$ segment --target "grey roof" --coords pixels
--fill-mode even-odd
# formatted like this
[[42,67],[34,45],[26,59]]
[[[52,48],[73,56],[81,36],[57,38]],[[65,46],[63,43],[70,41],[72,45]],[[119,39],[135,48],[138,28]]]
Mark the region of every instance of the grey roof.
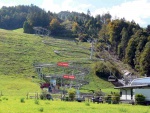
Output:
[[146,84],[142,84],[144,85],[131,85],[133,86],[129,85],[117,87],[113,87],[116,89],[121,89],[134,88],[139,88],[146,87],[150,87],[150,85]]
[[135,85],[141,85],[146,84],[150,85],[150,77],[146,77],[142,78],[138,78],[133,80],[130,85],[132,86]]
[[142,78],[138,78],[133,80],[130,85],[121,86],[119,87],[115,87],[115,89],[119,89],[128,88],[139,88],[146,87],[150,87],[150,77],[146,77]]

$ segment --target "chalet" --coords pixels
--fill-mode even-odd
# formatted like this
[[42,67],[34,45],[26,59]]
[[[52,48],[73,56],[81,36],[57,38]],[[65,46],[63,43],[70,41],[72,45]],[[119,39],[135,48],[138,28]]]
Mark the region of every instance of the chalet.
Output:
[[141,94],[145,96],[146,98],[146,103],[149,104],[150,104],[150,77],[145,77],[143,78],[139,78],[135,79],[128,85],[117,87],[114,88],[116,89],[120,89],[120,100],[122,101],[131,102],[135,102],[135,95],[137,94]]

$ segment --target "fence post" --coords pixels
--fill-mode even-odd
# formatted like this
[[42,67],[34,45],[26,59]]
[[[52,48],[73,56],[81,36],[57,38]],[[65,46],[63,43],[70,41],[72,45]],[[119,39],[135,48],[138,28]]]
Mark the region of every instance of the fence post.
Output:
[[39,99],[38,94],[37,92],[37,99]]
[[28,92],[27,94],[27,100],[28,98]]
[[35,91],[35,93],[35,99],[37,99],[36,97],[37,95]]

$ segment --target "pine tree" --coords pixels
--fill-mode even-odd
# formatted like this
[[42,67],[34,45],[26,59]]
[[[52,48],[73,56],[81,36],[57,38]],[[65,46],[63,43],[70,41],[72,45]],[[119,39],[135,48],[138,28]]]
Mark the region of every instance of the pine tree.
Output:
[[146,75],[150,76],[150,41],[148,42],[147,43],[142,54],[141,53],[140,65],[141,75],[147,74]]

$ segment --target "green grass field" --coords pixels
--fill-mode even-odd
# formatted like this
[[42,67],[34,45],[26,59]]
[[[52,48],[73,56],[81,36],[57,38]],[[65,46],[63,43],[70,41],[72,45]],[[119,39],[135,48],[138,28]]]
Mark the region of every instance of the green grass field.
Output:
[[39,84],[37,82],[30,78],[28,78],[12,76],[1,75],[0,78],[0,91],[2,94],[2,95],[10,97],[8,96],[24,96],[29,92],[41,92],[40,87],[39,89]]
[[24,99],[24,102],[21,102],[21,96],[20,98],[16,97],[11,98],[7,97],[0,97],[0,113],[41,113],[39,112],[48,113],[85,113],[150,113],[150,107],[148,106],[142,106],[127,104],[116,104],[116,105],[104,103],[105,104],[100,104],[88,102],[87,101],[85,102],[80,103],[78,102],[66,102],[58,100],[51,101],[45,100],[44,100]]
[[[134,106],[126,104],[113,105],[111,104],[96,104],[85,102],[80,103],[76,102],[63,102],[59,100],[54,99],[54,101],[42,100],[38,100],[39,103],[37,104],[34,99],[26,99],[27,93],[32,93],[41,92],[39,85],[40,79],[39,81],[38,76],[34,68],[33,63],[39,62],[42,63],[56,63],[61,61],[66,62],[75,62],[80,63],[77,65],[90,68],[95,61],[89,60],[90,55],[90,51],[85,48],[89,48],[91,46],[87,43],[79,43],[77,46],[72,40],[62,39],[55,39],[51,37],[42,37],[34,35],[26,34],[22,33],[23,30],[21,29],[10,31],[0,29],[0,88],[0,113],[31,113],[35,112],[36,113],[40,112],[49,113],[71,113],[69,112],[78,113],[150,113],[149,107],[145,106],[140,106],[136,105]],[[97,90],[101,89],[104,92],[108,94],[112,91],[115,92],[119,90],[114,90],[114,86],[110,83],[104,80],[99,78],[91,71],[87,77],[90,82],[88,85],[81,87],[81,92],[89,92],[89,90]],[[55,50],[60,51],[60,54],[58,55],[54,53]],[[25,102],[23,103],[20,102],[21,98],[25,98]],[[32,76],[36,76],[33,80]]]
[[[23,29],[12,30],[14,31],[2,30],[1,28],[0,33],[0,57],[1,55],[0,62],[0,75],[11,76],[16,77],[16,82],[18,77],[23,79],[30,78],[31,80],[31,76],[37,76],[37,74],[35,71],[33,64],[38,62],[43,63],[49,63],[53,62],[54,63],[62,61],[72,62],[76,62],[80,63],[79,66],[83,66],[90,67],[93,62],[93,61],[89,60],[90,55],[90,51],[84,48],[89,48],[91,44],[85,43],[79,43],[77,46],[76,43],[71,39],[57,39],[50,37],[42,37],[34,35],[26,34],[22,33]],[[90,80],[90,84],[83,87],[83,89],[104,89],[104,91],[109,92],[114,89],[112,84],[97,77],[91,73],[90,74],[89,76]],[[54,53],[55,50],[60,51],[60,54],[58,55]],[[7,80],[6,76],[5,80],[9,82],[11,80]],[[4,88],[0,89],[0,90],[4,89],[8,89],[4,87]],[[3,80],[2,78],[0,81]]]

